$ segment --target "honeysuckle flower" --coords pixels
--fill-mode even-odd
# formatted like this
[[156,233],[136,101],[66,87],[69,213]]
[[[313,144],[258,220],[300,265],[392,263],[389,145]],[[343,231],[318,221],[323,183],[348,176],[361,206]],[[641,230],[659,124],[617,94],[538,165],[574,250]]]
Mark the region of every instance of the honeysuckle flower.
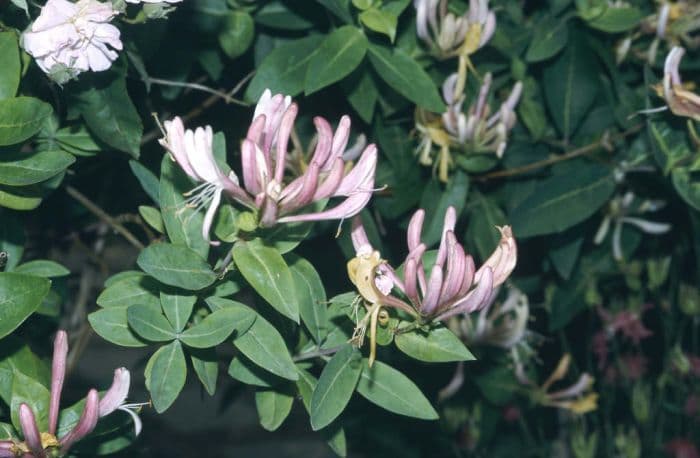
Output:
[[561,358],[555,369],[543,384],[538,386],[528,377],[516,351],[512,351],[516,378],[523,386],[531,388],[531,397],[533,401],[543,406],[554,407],[568,410],[576,414],[584,414],[596,409],[598,394],[590,391],[595,379],[587,373],[583,373],[573,385],[557,391],[550,391],[551,386],[556,382],[562,380],[567,374],[572,357],[567,353]]
[[664,447],[668,454],[673,458],[700,458],[700,452],[694,443],[690,440],[685,438],[678,437],[668,441]]
[[700,96],[684,88],[680,77],[679,70],[680,62],[686,51],[681,47],[676,46],[671,50],[666,58],[664,68],[664,76],[662,86],[662,96],[673,113],[679,116],[689,117],[700,122]]
[[58,438],[57,429],[61,394],[65,378],[66,362],[68,351],[68,339],[65,331],[58,331],[54,341],[54,347],[48,420],[48,431],[44,432],[39,431],[34,413],[29,405],[22,403],[19,408],[19,419],[24,439],[23,443],[16,440],[0,440],[0,457],[30,457],[41,458],[65,455],[72,445],[92,432],[100,418],[110,414],[117,409],[128,411],[135,420],[137,436],[140,431],[140,421],[133,411],[129,411],[124,403],[130,384],[130,373],[124,368],[116,369],[112,385],[101,399],[95,389],[89,390],[81,416],[73,428]]
[[118,55],[116,51],[122,49],[119,29],[108,23],[117,13],[109,2],[104,3],[94,0],[79,0],[76,4],[66,0],[48,0],[43,7],[39,16],[21,36],[21,43],[26,52],[33,56],[41,69],[57,82],[63,83],[85,71],[103,71],[109,68]]
[[[202,234],[208,239],[209,230],[223,193],[255,212],[259,227],[270,227],[276,224],[351,218],[367,205],[373,191],[377,158],[377,147],[372,144],[364,148],[353,168],[344,156],[355,156],[353,149],[346,151],[350,130],[350,118],[343,115],[335,132],[327,121],[320,117],[313,118],[318,136],[315,150],[308,164],[303,164],[302,175],[285,180],[289,153],[288,146],[298,108],[291,98],[278,94],[274,96],[266,89],[257,104],[251,125],[241,145],[242,186],[234,172],[225,174],[214,159],[212,147],[213,135],[209,126],[186,132],[179,117],[165,123],[166,136],[160,142],[188,175],[202,184],[193,190],[190,203],[198,207],[208,205]],[[304,208],[322,200],[343,196],[343,201],[328,210],[310,213],[298,213]]]
[[414,0],[414,6],[417,14],[416,19],[417,35],[430,48],[431,52],[440,58],[447,58],[459,55],[468,55],[483,47],[491,38],[495,32],[496,20],[494,13],[488,8],[488,0],[470,0],[469,8],[463,15],[459,17],[448,11],[447,0]]
[[128,3],[136,4],[141,3],[178,3],[182,1],[183,0],[124,0]]
[[601,244],[605,239],[612,224],[613,230],[611,239],[613,255],[614,259],[618,261],[623,260],[622,245],[621,240],[623,224],[628,224],[636,227],[643,232],[654,235],[659,235],[668,232],[671,228],[671,224],[650,221],[645,219],[628,215],[641,214],[658,211],[665,206],[665,202],[661,200],[641,200],[637,199],[634,193],[630,191],[621,196],[614,197],[609,204],[608,212],[602,221],[593,240],[595,244]]
[[463,320],[459,322],[459,333],[469,345],[489,345],[509,349],[518,344],[525,337],[529,315],[529,302],[527,296],[514,286],[509,286],[507,298],[502,301],[495,301],[496,293],[493,298],[480,312],[470,315],[465,315]]
[[456,220],[456,210],[450,206],[445,214],[442,237],[433,266],[428,276],[424,266],[424,257],[427,247],[420,240],[425,213],[422,209],[417,211],[410,220],[407,233],[408,254],[404,263],[402,279],[370,244],[360,219],[356,217],[353,222],[352,240],[357,256],[348,262],[348,274],[361,296],[370,306],[364,321],[358,324],[360,344],[367,324],[367,320],[371,320],[370,332],[375,332],[377,317],[382,307],[392,307],[405,311],[422,322],[442,321],[456,315],[474,312],[488,304],[497,287],[506,280],[516,265],[518,251],[510,226],[498,228],[501,234],[500,242],[492,254],[477,271],[472,258],[457,241],[454,231]]
[[447,181],[448,170],[453,162],[450,152],[455,150],[463,154],[495,154],[498,158],[502,157],[506,147],[509,133],[517,121],[515,110],[522,92],[522,83],[517,81],[510,94],[497,111],[493,112],[487,101],[492,79],[491,73],[486,74],[478,94],[466,113],[462,109],[466,97],[460,86],[458,73],[453,73],[444,82],[442,88],[443,97],[447,106],[446,112],[439,118],[421,111],[417,114],[416,127],[422,138],[419,146],[420,162],[425,165],[432,164],[433,145],[439,146],[437,166],[441,181]]

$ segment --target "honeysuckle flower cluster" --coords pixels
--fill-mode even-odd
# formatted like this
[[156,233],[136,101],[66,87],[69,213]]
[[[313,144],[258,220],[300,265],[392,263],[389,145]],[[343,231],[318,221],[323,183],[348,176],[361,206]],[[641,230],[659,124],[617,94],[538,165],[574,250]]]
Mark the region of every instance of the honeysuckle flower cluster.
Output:
[[594,238],[594,244],[601,244],[605,239],[612,225],[613,229],[611,240],[613,256],[615,260],[619,261],[623,260],[622,245],[621,240],[623,224],[628,224],[636,227],[643,232],[654,235],[659,235],[668,232],[671,228],[671,224],[651,221],[638,217],[628,215],[633,214],[641,214],[658,211],[665,206],[665,202],[660,200],[640,200],[636,198],[635,194],[630,191],[621,196],[618,196],[611,200],[609,205],[608,212],[601,223]]
[[352,239],[357,256],[348,263],[348,275],[362,297],[370,306],[364,321],[358,324],[360,344],[367,324],[367,320],[371,320],[370,332],[375,332],[377,317],[382,307],[393,307],[404,311],[415,317],[421,322],[442,321],[456,315],[470,313],[479,310],[489,303],[496,290],[508,277],[514,269],[517,259],[516,243],[509,225],[498,228],[502,236],[494,252],[477,271],[473,259],[458,242],[454,233],[456,221],[456,210],[450,206],[445,214],[442,237],[432,269],[428,275],[425,268],[427,246],[420,241],[425,212],[421,209],[415,212],[409,223],[407,234],[408,254],[403,265],[402,279],[371,245],[359,217],[353,220]]
[[447,0],[413,0],[417,15],[416,19],[417,35],[438,58],[448,58],[460,55],[469,55],[485,45],[491,38],[495,32],[496,20],[494,13],[489,10],[488,0],[470,0],[469,9],[461,16],[457,16],[448,11]]
[[433,164],[434,147],[438,146],[437,157],[438,175],[442,181],[447,181],[449,167],[454,163],[450,152],[454,150],[464,154],[495,154],[498,158],[502,157],[507,145],[508,136],[517,121],[515,110],[522,92],[522,83],[517,81],[508,97],[494,113],[487,101],[493,79],[489,72],[485,75],[478,95],[465,114],[462,109],[466,97],[458,73],[453,73],[444,82],[442,88],[443,97],[447,106],[447,111],[439,118],[421,111],[417,114],[416,127],[422,138],[418,147],[420,162],[425,165]]
[[664,76],[661,90],[661,94],[670,110],[677,115],[691,118],[700,122],[700,96],[684,88],[679,72],[679,68],[680,62],[685,53],[685,49],[678,47],[674,47],[669,53],[665,60],[664,71]]
[[587,373],[583,373],[573,385],[556,391],[550,391],[551,386],[565,377],[568,371],[571,361],[571,356],[567,353],[561,358],[555,369],[542,385],[536,385],[526,373],[524,366],[518,356],[518,352],[511,350],[513,358],[515,375],[520,384],[531,389],[530,395],[534,402],[543,406],[554,407],[568,410],[576,414],[584,414],[596,409],[598,394],[590,391],[595,379]]
[[19,457],[28,457],[43,458],[65,455],[74,444],[85,437],[93,431],[99,419],[110,414],[118,409],[129,413],[134,421],[137,436],[141,429],[141,421],[132,409],[139,406],[124,403],[130,387],[130,372],[124,368],[115,369],[112,386],[101,398],[95,389],[89,390],[81,416],[73,428],[61,437],[57,437],[57,432],[61,393],[65,377],[68,348],[68,338],[65,331],[58,331],[54,341],[48,422],[48,432],[39,431],[35,415],[30,406],[25,403],[19,405],[19,419],[24,439],[23,443],[18,440],[0,440],[0,458]]
[[39,16],[21,36],[21,43],[26,52],[33,56],[40,68],[58,83],[63,83],[88,70],[97,72],[109,69],[122,47],[119,29],[109,23],[118,13],[109,2],[104,3],[94,0],[79,0],[76,4],[66,0],[48,0],[42,8]]
[[[350,118],[343,115],[335,132],[327,121],[319,116],[313,119],[319,136],[314,152],[301,176],[286,178],[288,146],[298,109],[289,96],[273,95],[266,89],[258,103],[246,137],[241,144],[242,185],[234,172],[224,173],[213,156],[213,132],[210,126],[185,131],[181,118],[164,122],[165,136],[160,142],[190,178],[200,183],[191,193],[190,204],[199,208],[208,205],[202,230],[204,238],[209,239],[209,231],[223,193],[253,211],[259,226],[269,227],[275,224],[350,218],[360,212],[368,202],[373,191],[378,150],[373,143],[365,147],[353,168],[345,158],[350,131]],[[328,210],[309,213],[298,213],[304,208],[333,197],[343,197],[343,201]]]

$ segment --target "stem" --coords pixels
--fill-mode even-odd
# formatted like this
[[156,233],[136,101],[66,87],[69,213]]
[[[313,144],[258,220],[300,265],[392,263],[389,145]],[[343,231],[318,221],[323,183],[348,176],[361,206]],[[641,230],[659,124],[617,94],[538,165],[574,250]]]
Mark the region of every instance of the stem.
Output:
[[220,91],[198,83],[182,82],[173,81],[149,76],[143,79],[145,83],[157,84],[166,86],[183,87],[209,93],[224,100],[228,103],[232,103],[238,105],[247,107],[249,104],[241,100],[235,98],[225,92]]
[[641,130],[645,125],[639,124],[617,135],[610,137],[605,134],[598,140],[594,142],[559,156],[531,163],[523,166],[505,170],[498,171],[475,177],[479,181],[487,181],[491,179],[519,175],[560,162],[568,160],[597,151],[598,149],[606,146],[611,142],[623,139]]
[[140,250],[144,249],[145,247],[131,232],[84,195],[68,184],[65,189],[68,194],[101,220],[107,224],[120,234],[135,247]]
[[299,354],[291,358],[295,362],[311,359],[318,357],[330,355],[335,353],[342,349],[346,345],[342,345],[338,346],[325,349],[319,349],[315,351]]

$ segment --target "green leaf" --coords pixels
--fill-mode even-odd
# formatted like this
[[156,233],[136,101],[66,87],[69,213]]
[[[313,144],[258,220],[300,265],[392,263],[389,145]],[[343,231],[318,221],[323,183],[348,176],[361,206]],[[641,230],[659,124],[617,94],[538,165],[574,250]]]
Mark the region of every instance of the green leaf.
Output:
[[402,415],[427,420],[434,420],[440,417],[418,387],[407,377],[397,370],[379,361],[375,361],[372,367],[364,367],[357,386],[357,392],[371,402],[389,411]]
[[231,11],[226,16],[222,22],[218,37],[219,44],[224,52],[229,58],[234,59],[242,55],[250,46],[254,38],[255,26],[252,17],[248,13],[241,11]]
[[180,333],[185,327],[192,313],[193,308],[197,300],[197,296],[172,293],[160,292],[160,303],[167,318],[172,325],[174,331]]
[[99,295],[96,301],[99,306],[104,307],[117,307],[126,306],[134,304],[160,305],[160,300],[154,291],[157,291],[159,285],[151,278],[140,272],[136,273],[115,281],[110,282],[106,289]]
[[138,161],[134,160],[130,160],[129,165],[132,172],[137,179],[148,196],[157,204],[159,203],[159,181],[155,174]]
[[304,30],[313,26],[313,23],[300,14],[289,8],[282,1],[273,1],[266,4],[258,10],[255,16],[255,22],[269,27],[287,30]]
[[270,372],[283,378],[291,380],[296,380],[298,376],[296,369],[288,350],[285,341],[275,327],[262,317],[258,315],[253,324],[247,332],[234,340],[234,345],[247,357],[256,364]]
[[156,243],[145,248],[138,257],[137,263],[144,271],[165,284],[191,290],[200,290],[210,285],[216,280],[217,276],[211,269],[207,262],[194,251],[186,247],[165,243]]
[[328,324],[326,294],[320,277],[316,270],[308,261],[303,258],[293,255],[290,259],[291,261],[290,268],[295,285],[301,318],[316,343],[320,344],[327,333]]
[[138,207],[139,214],[148,225],[155,230],[162,234],[165,234],[165,229],[164,225],[160,211],[156,208],[149,206],[145,206],[143,205]]
[[150,305],[137,304],[128,307],[127,317],[129,325],[139,336],[147,340],[155,342],[167,342],[176,338],[176,332],[163,314],[160,305]]
[[252,385],[264,387],[271,387],[280,384],[284,379],[272,374],[258,366],[245,356],[238,355],[232,359],[228,369],[228,373],[232,378],[241,382],[247,385]]
[[15,210],[34,210],[39,206],[42,200],[42,191],[34,185],[20,188],[14,187],[7,187],[0,184],[0,207],[4,207]]
[[229,307],[213,312],[195,325],[187,329],[179,338],[186,346],[197,348],[206,348],[213,347],[224,341],[235,331],[237,337],[245,334],[251,327],[256,319],[257,315],[250,308],[243,306]]
[[75,94],[76,105],[90,130],[101,140],[115,149],[128,153],[135,158],[138,158],[140,150],[140,143],[143,132],[143,126],[139,115],[127,91],[125,75],[110,73],[93,78],[92,84],[85,86],[83,90]]
[[299,308],[296,297],[294,281],[290,270],[282,257],[276,249],[257,243],[250,243],[241,241],[235,244],[232,250],[233,260],[243,276],[258,294],[280,313],[298,323],[299,319]]
[[129,306],[116,306],[105,308],[92,313],[88,315],[88,320],[95,332],[106,340],[117,345],[127,347],[141,347],[146,346],[146,342],[135,335],[128,325],[127,311]]
[[568,39],[568,29],[566,25],[566,21],[554,17],[548,16],[541,20],[534,29],[534,34],[526,53],[525,60],[529,62],[536,62],[545,60],[557,54],[566,46]]
[[294,399],[293,395],[288,384],[283,386],[275,389],[265,389],[256,391],[255,396],[255,402],[260,421],[261,426],[268,431],[273,431],[277,430],[288,416],[291,411]]
[[193,349],[188,350],[194,370],[205,389],[212,397],[215,394],[219,368],[217,355],[214,348],[207,349],[201,349],[197,350]]
[[652,140],[653,151],[655,160],[662,169],[664,174],[668,174],[676,167],[680,164],[686,162],[693,153],[689,144],[687,135],[685,130],[680,128],[674,128],[670,123],[662,121],[653,122],[649,121],[647,124],[649,134]]
[[311,421],[312,429],[316,431],[328,425],[342,413],[350,399],[358,382],[362,368],[362,360],[360,352],[348,344],[337,352],[324,368],[312,395],[311,404]]
[[521,387],[514,376],[514,371],[505,364],[474,377],[474,382],[486,399],[492,403],[501,406],[507,404],[515,395]]
[[39,431],[48,431],[48,416],[50,393],[46,387],[37,381],[21,372],[15,372],[13,377],[12,388],[12,399],[10,407],[10,411],[12,422],[17,430],[21,432],[21,427],[19,421],[19,410],[21,404],[26,403],[31,409],[34,414]]
[[0,69],[0,100],[7,99],[14,97],[19,86],[21,68],[19,47],[16,33],[13,31],[0,32],[0,62],[2,62]]
[[0,184],[16,186],[26,186],[44,181],[62,172],[75,162],[75,158],[71,155],[61,151],[37,151],[30,153],[24,153],[20,152],[8,154],[3,154],[0,158]]
[[370,44],[369,51],[369,58],[378,75],[393,89],[406,98],[422,108],[437,113],[445,112],[445,106],[432,79],[412,57],[400,49],[396,49],[392,52],[385,48]]
[[24,141],[36,134],[40,130],[47,118],[51,116],[53,112],[53,108],[48,104],[38,99],[30,97],[18,97],[0,100],[0,146],[16,144]]
[[[555,124],[565,140],[571,138],[593,104],[599,88],[598,69],[594,55],[581,39],[572,40],[564,53],[544,68],[543,73],[543,85],[546,102]],[[581,32],[573,30],[574,35]]]
[[263,60],[258,67],[255,75],[248,86],[245,96],[247,100],[255,102],[259,99],[265,89],[270,89],[273,94],[278,93],[295,96],[303,91],[308,64],[317,51],[323,38],[320,34],[285,43],[273,49]]
[[352,23],[353,21],[352,16],[350,12],[349,5],[349,0],[315,0],[321,4],[345,23]]
[[363,121],[370,123],[373,116],[375,106],[379,96],[376,84],[369,69],[363,65],[352,77],[345,80],[342,84],[344,90],[351,105],[357,112]]
[[477,252],[482,260],[487,259],[498,245],[500,239],[499,232],[495,227],[506,225],[507,221],[504,213],[492,200],[481,194],[476,193],[471,202],[466,237],[476,249]]
[[697,210],[700,210],[700,180],[697,179],[691,171],[686,168],[675,168],[672,173],[672,182],[676,190],[685,202]]
[[63,266],[53,261],[47,260],[34,260],[20,265],[13,269],[13,272],[47,278],[63,277],[69,275],[70,271]]
[[573,173],[569,171],[549,178],[540,182],[538,192],[532,194],[519,204],[510,214],[510,220],[513,226],[513,231],[516,236],[522,238],[561,232],[587,219],[609,200],[615,189],[615,184],[611,171],[603,166],[591,164],[585,167],[581,167]]
[[29,17],[28,9],[28,5],[26,0],[11,0],[12,4],[21,9],[27,14],[27,17]]
[[45,386],[48,386],[50,382],[50,370],[47,363],[32,352],[28,345],[13,335],[3,340],[0,352],[0,397],[9,407],[12,399],[12,387],[15,373],[22,373]]
[[185,358],[181,345],[179,341],[174,341],[169,344],[162,347],[153,354],[149,361],[150,370],[147,374],[147,386],[151,395],[154,407],[158,413],[162,413],[169,408],[178,396],[185,384],[187,371]]
[[637,27],[644,16],[638,8],[634,7],[608,7],[603,13],[587,21],[588,25],[599,30],[610,33],[617,33],[626,31]]
[[202,237],[203,213],[187,206],[183,194],[191,190],[195,187],[183,171],[165,154],[161,163],[161,173],[159,194],[161,213],[168,237],[172,243],[185,245],[198,253],[203,257],[207,256],[209,249],[209,243]]
[[360,13],[359,18],[362,23],[370,29],[376,32],[381,33],[389,37],[391,42],[393,43],[395,39],[397,26],[397,16],[389,12],[372,7]]
[[49,280],[36,276],[14,273],[0,272],[0,339],[4,337],[13,331],[33,313],[37,310],[48,293],[50,289],[51,284]]
[[327,36],[309,62],[306,74],[304,89],[307,96],[342,79],[353,71],[362,61],[367,51],[368,42],[366,37],[361,30],[353,26],[348,25],[336,29]]
[[455,207],[458,219],[465,206],[469,188],[469,179],[468,175],[459,171],[451,177],[450,181],[443,192],[441,186],[436,180],[432,180],[425,189],[421,201],[421,208],[427,209],[426,210],[421,240],[429,247],[441,239],[444,222],[444,217],[448,207],[451,206]]
[[444,362],[465,361],[474,360],[475,358],[472,354],[456,336],[448,329],[444,327],[441,327],[430,330],[428,334],[416,331],[404,333],[396,333],[394,340],[396,345],[402,352],[415,359],[428,362]]

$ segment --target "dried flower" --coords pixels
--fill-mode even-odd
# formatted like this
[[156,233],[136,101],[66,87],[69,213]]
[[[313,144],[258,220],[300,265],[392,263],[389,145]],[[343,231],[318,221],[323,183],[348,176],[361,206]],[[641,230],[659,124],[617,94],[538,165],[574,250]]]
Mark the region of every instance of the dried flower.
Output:
[[654,235],[659,235],[668,232],[671,228],[670,224],[651,221],[638,217],[628,215],[641,214],[655,212],[661,209],[665,206],[665,202],[661,200],[641,200],[637,199],[634,193],[630,191],[621,196],[617,196],[610,201],[607,214],[602,221],[598,229],[594,238],[594,244],[601,244],[605,239],[612,224],[613,228],[611,241],[613,256],[615,260],[619,261],[623,260],[622,245],[621,238],[623,225],[628,224],[636,227],[643,232]]
[[700,96],[684,88],[679,73],[679,67],[680,61],[685,53],[685,50],[681,47],[676,46],[671,50],[666,58],[664,68],[664,76],[662,86],[662,96],[673,113],[679,116],[689,117],[700,122]]
[[482,47],[490,40],[494,33],[496,25],[496,19],[494,13],[488,8],[488,0],[470,0],[469,9],[463,15],[458,17],[447,11],[447,0],[413,0],[417,15],[416,19],[417,33],[420,39],[424,41],[433,53],[440,58],[446,58],[473,53]]
[[141,423],[137,415],[130,409],[139,406],[123,404],[130,386],[130,372],[124,368],[116,368],[113,384],[101,399],[95,389],[89,390],[81,416],[73,428],[61,437],[56,437],[61,394],[65,378],[66,362],[68,351],[68,338],[65,331],[58,331],[54,341],[54,347],[48,420],[48,432],[39,432],[34,413],[29,405],[22,403],[19,408],[19,418],[22,431],[24,435],[24,442],[12,440],[0,440],[0,457],[12,457],[17,456],[43,458],[49,456],[55,456],[55,453],[65,454],[72,445],[86,436],[94,429],[99,419],[118,409],[125,411],[131,415],[135,422],[136,434],[140,433]]
[[[256,220],[261,227],[269,227],[279,223],[344,219],[354,216],[366,206],[373,192],[377,155],[377,148],[372,144],[364,148],[356,165],[350,168],[345,157],[350,130],[350,118],[344,115],[334,134],[329,123],[319,116],[314,119],[318,134],[318,139],[313,156],[301,175],[286,182],[285,175],[289,141],[298,109],[291,99],[280,94],[274,96],[266,89],[257,104],[252,123],[241,146],[243,187],[233,172],[225,174],[214,159],[212,147],[213,134],[209,126],[186,132],[179,117],[165,123],[166,136],[160,142],[188,175],[202,184],[194,189],[190,203],[196,207],[209,206],[203,227],[203,235],[207,238],[213,218],[223,193],[255,212]],[[302,209],[320,201],[334,197],[344,197],[343,202],[328,210],[312,213],[297,213]]]
[[75,3],[64,0],[48,0],[43,7],[39,16],[21,36],[22,47],[34,57],[40,68],[58,83],[63,83],[85,71],[103,71],[109,68],[118,55],[116,51],[122,49],[119,30],[108,22],[117,14],[110,3],[102,3],[95,0],[81,0]]
[[538,386],[528,377],[516,351],[511,350],[513,357],[516,377],[521,384],[532,388],[532,400],[544,406],[555,407],[568,410],[576,414],[584,414],[596,409],[598,394],[590,391],[595,379],[587,373],[583,373],[573,385],[557,391],[550,391],[551,386],[565,377],[571,362],[571,356],[567,353],[561,358],[555,369],[543,384]]

